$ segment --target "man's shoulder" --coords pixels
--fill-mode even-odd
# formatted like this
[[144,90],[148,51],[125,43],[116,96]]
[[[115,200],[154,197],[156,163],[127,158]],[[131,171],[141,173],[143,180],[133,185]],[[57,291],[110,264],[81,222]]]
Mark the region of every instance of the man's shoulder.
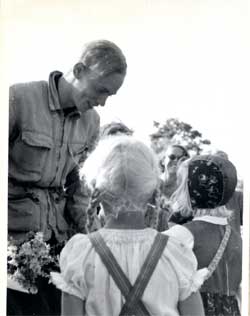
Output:
[[26,93],[30,93],[33,91],[40,91],[42,87],[43,88],[47,88],[48,86],[48,82],[44,80],[39,80],[41,81],[35,81],[16,83],[11,85],[9,89],[10,90],[10,94],[17,96],[19,95],[23,95],[24,91]]

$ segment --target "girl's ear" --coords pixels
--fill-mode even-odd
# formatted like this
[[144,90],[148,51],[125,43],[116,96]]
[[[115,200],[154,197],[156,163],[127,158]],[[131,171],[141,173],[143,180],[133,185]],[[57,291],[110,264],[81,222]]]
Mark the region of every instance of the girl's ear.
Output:
[[76,79],[78,79],[78,80],[82,78],[82,77],[86,72],[88,68],[81,62],[78,62],[78,63],[74,65],[73,69],[73,73]]

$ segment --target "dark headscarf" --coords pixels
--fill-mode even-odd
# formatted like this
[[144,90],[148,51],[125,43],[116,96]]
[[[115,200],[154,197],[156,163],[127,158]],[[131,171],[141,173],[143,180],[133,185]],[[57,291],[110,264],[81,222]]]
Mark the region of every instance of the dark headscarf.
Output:
[[234,193],[237,182],[237,174],[235,166],[228,160],[218,156],[212,155],[202,155],[200,156],[196,156],[192,158],[189,164],[188,175],[188,187],[192,208],[200,208],[202,209],[213,208],[224,205],[225,205]]

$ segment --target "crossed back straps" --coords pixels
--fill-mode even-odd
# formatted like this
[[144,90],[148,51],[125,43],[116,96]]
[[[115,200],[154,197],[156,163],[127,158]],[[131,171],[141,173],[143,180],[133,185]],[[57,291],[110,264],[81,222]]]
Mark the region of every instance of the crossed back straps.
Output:
[[89,238],[92,244],[96,251],[99,255],[103,263],[106,267],[109,273],[112,277],[117,286],[126,300],[125,304],[124,304],[120,313],[120,316],[128,316],[132,315],[141,316],[150,316],[150,314],[143,303],[142,304],[141,298],[147,285],[167,243],[168,239],[168,236],[158,233],[155,238],[150,250],[143,264],[140,272],[133,286],[131,284],[127,277],[117,262],[114,256],[98,231],[89,234]]

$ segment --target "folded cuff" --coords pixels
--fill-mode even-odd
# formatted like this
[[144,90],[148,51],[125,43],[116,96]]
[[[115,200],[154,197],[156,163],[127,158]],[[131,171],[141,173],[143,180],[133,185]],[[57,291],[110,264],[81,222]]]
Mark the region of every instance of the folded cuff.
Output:
[[81,300],[85,300],[84,299],[82,296],[82,295],[78,289],[72,285],[67,283],[64,279],[62,275],[59,273],[55,272],[51,272],[50,274],[52,283],[60,290],[63,292],[67,293],[71,295],[73,295],[81,299]]

